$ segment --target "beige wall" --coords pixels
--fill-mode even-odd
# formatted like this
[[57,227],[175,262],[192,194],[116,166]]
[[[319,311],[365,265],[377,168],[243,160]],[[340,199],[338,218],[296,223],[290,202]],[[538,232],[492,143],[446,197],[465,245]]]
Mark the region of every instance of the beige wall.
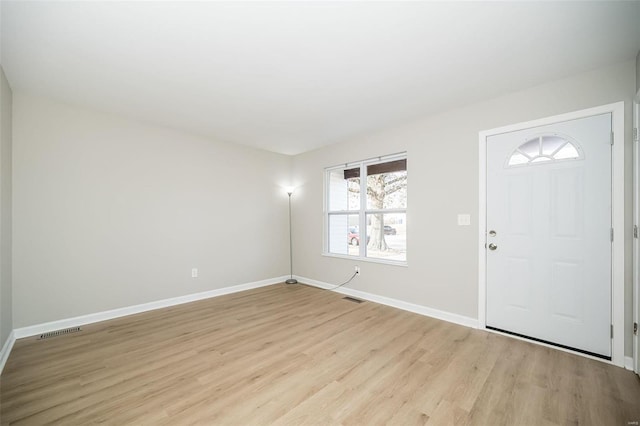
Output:
[[[625,354],[631,355],[631,232],[632,226],[631,101],[635,91],[635,60],[596,71],[553,82],[481,103],[463,107],[386,131],[364,136],[315,151],[295,156],[293,164],[293,180],[299,188],[294,198],[294,245],[297,255],[294,265],[294,274],[329,283],[340,283],[350,276],[356,263],[361,266],[361,276],[349,285],[355,289],[477,319],[478,289],[478,181],[479,169],[478,132],[484,130],[619,101],[625,101],[625,131],[626,226],[625,323]],[[322,256],[323,210],[323,167],[392,153],[408,151],[408,198],[407,223],[408,267],[403,267],[353,261]],[[457,226],[458,213],[471,213],[473,226]]]
[[11,253],[12,237],[12,224],[11,220],[12,210],[12,164],[11,160],[12,154],[12,91],[0,66],[0,349],[4,345],[13,327],[12,316],[12,257]]
[[[289,182],[290,157],[210,140],[172,130],[150,126],[108,115],[68,106],[15,92],[14,97],[13,206],[14,210],[13,307],[15,328],[281,276],[288,272],[288,245],[287,196],[279,186]],[[199,268],[199,279],[190,278],[191,267]]]

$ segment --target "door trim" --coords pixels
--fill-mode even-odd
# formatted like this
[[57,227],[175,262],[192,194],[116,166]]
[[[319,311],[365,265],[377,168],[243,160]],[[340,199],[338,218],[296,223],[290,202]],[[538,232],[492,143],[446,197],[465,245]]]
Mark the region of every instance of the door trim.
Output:
[[[640,132],[640,90],[638,90],[633,105],[633,127],[636,133],[633,142],[633,218],[634,226],[640,226],[640,150],[639,143],[640,135],[636,132]],[[632,299],[633,323],[640,324],[640,238],[633,237],[633,295]],[[636,374],[640,374],[640,337],[637,333],[632,336],[633,342],[633,355],[632,353],[633,364],[632,369]]]
[[577,354],[619,366],[624,368],[624,243],[625,239],[624,214],[624,101],[614,103],[544,118],[496,128],[479,132],[479,188],[478,237],[479,264],[478,273],[478,328],[489,331],[493,331],[486,328],[486,252],[487,184],[487,169],[486,158],[487,138],[499,134],[505,133],[608,113],[612,113],[612,129],[614,133],[614,143],[612,151],[612,220],[614,231],[614,240],[612,244],[612,291],[611,306],[613,330],[612,347],[612,359],[609,361],[571,351]]

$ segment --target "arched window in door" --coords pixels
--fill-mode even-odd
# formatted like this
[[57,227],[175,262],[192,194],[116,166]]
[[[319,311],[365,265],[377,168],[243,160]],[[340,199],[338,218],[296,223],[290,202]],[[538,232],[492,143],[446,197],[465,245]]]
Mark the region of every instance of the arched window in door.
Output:
[[556,134],[550,135],[541,135],[528,140],[513,151],[508,160],[507,167],[538,164],[568,160],[580,159],[584,158],[583,151],[575,141],[571,141],[567,138]]

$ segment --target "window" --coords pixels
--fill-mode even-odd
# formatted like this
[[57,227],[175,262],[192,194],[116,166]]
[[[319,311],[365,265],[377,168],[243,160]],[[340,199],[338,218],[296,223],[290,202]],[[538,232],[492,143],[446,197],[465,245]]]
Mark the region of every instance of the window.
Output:
[[406,263],[406,248],[407,168],[406,153],[372,160],[367,160],[326,169],[325,195],[326,199],[325,218],[325,253],[331,255],[400,264]]
[[577,143],[569,141],[568,139],[555,134],[553,135],[544,135],[536,137],[527,141],[516,149],[511,155],[508,160],[507,167],[533,164],[583,158],[582,151]]

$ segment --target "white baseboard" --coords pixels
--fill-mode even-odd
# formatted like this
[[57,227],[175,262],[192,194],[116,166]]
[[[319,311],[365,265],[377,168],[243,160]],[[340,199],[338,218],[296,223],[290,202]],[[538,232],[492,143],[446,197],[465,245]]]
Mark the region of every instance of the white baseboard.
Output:
[[625,356],[624,361],[624,365],[625,369],[633,371],[634,369],[633,357],[629,357]]
[[[367,300],[422,315],[473,328],[478,328],[478,320],[476,319],[411,303],[400,300],[377,295],[345,287],[342,287],[332,290],[349,296]],[[336,286],[330,284],[304,277],[296,276],[295,278],[301,283],[306,284],[325,289],[330,289]]]
[[11,351],[16,340],[15,333],[12,329],[0,352],[0,374],[1,374],[10,354]]
[[167,299],[131,306],[60,320],[19,328],[14,330],[15,339],[19,339],[57,330],[85,325],[158,309],[215,297],[284,282],[289,276],[289,275],[243,284]]

